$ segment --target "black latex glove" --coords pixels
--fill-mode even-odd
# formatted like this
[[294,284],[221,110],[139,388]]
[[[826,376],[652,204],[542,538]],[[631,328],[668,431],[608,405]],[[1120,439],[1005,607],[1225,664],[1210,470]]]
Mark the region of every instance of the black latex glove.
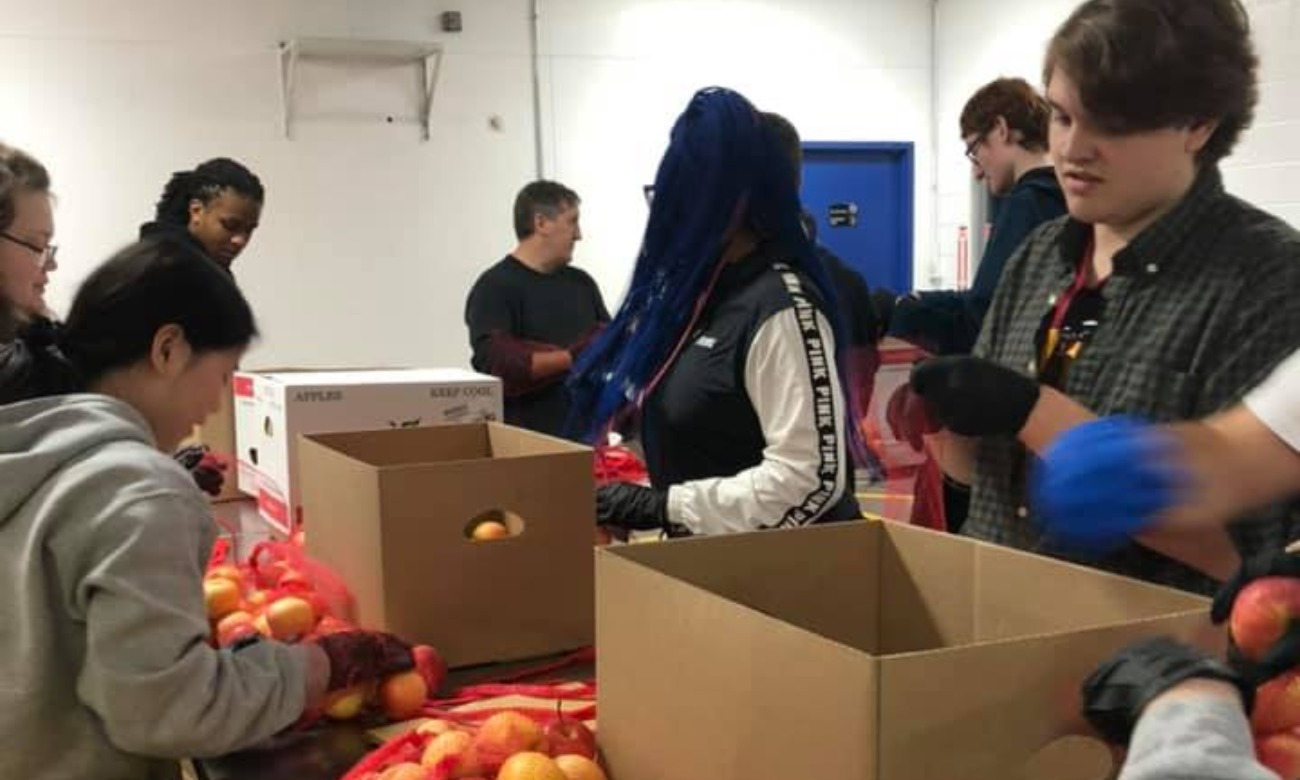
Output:
[[1039,383],[1017,372],[984,359],[965,356],[936,357],[918,364],[911,373],[910,386],[925,402],[930,415],[945,429],[965,436],[1016,435],[1023,427],[1039,397]]
[[329,691],[339,690],[359,683],[380,680],[391,675],[411,670],[415,667],[411,646],[396,636],[381,632],[356,630],[336,633],[318,637],[313,641],[326,653],[330,663]]
[[[1229,619],[1236,600],[1242,589],[1255,580],[1264,577],[1287,577],[1300,578],[1300,554],[1293,554],[1282,551],[1270,551],[1246,559],[1241,567],[1217,592],[1212,605],[1211,616],[1214,623],[1221,624]],[[1278,641],[1259,659],[1252,661],[1242,655],[1233,641],[1229,643],[1229,663],[1257,686],[1300,665],[1300,621],[1292,618]]]
[[200,489],[213,496],[219,495],[224,484],[227,464],[221,457],[211,452],[207,445],[190,445],[174,453],[175,460],[190,473]]
[[872,307],[876,316],[877,326],[877,331],[874,335],[875,341],[879,342],[889,331],[893,314],[898,296],[891,290],[879,288],[871,291],[871,299]]
[[1084,715],[1103,737],[1116,745],[1127,746],[1134,728],[1145,707],[1158,696],[1185,681],[1198,678],[1224,681],[1236,686],[1241,693],[1244,709],[1248,714],[1253,705],[1254,687],[1229,667],[1199,650],[1165,637],[1157,637],[1130,645],[1105,662],[1082,685]]
[[596,517],[598,525],[609,525],[636,530],[663,530],[667,524],[667,492],[634,484],[621,482],[607,485],[597,489],[597,508]]

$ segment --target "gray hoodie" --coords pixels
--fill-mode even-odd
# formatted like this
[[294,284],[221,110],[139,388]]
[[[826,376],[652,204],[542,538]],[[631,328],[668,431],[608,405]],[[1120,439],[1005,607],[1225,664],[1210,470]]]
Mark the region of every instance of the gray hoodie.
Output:
[[1144,711],[1134,731],[1125,765],[1118,780],[1278,780],[1277,776],[1257,761],[1250,729],[1240,701],[1212,695],[1158,701]]
[[41,399],[0,407],[0,745],[0,778],[56,780],[138,780],[177,777],[177,758],[219,755],[263,741],[297,720],[305,705],[306,649],[267,641],[236,652],[214,650],[206,641],[209,631],[201,584],[204,566],[215,537],[209,510],[189,476],[155,446],[147,424],[133,408],[108,396],[82,395]]

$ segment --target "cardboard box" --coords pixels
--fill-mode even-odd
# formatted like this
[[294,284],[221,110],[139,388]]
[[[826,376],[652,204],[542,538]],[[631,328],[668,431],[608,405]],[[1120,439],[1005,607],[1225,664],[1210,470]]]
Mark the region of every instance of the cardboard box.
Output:
[[302,520],[298,497],[297,438],[305,434],[460,424],[499,420],[503,417],[502,389],[498,378],[458,369],[389,369],[379,370],[238,372],[234,377],[235,415],[239,489],[257,499],[260,514],[279,532],[289,534]]
[[222,503],[245,498],[244,494],[239,490],[236,460],[235,425],[232,393],[226,393],[218,410],[201,425],[196,427],[190,438],[181,443],[182,447],[194,444],[202,444],[208,446],[210,450],[230,460],[229,468],[220,493],[216,496],[209,496],[205,493],[211,503]]
[[[527,658],[591,645],[593,637],[593,598],[594,482],[591,450],[573,443],[498,424],[475,425],[306,436],[300,443],[302,496],[307,520],[307,551],[336,569],[354,591],[360,625],[390,630],[409,640],[435,645],[451,666]],[[494,541],[472,541],[467,534],[481,517],[506,517],[515,535]]]
[[839,780],[902,780],[1034,778],[1099,780],[1107,774],[1109,752],[1097,742],[1067,735],[1080,731],[1078,686],[1099,662],[1138,637],[1171,633],[1220,650],[1222,639],[1209,623],[1207,599],[1043,558],[901,524],[866,522],[602,549],[597,554],[597,628],[600,740],[615,780],[753,780],[757,778],[835,778]]

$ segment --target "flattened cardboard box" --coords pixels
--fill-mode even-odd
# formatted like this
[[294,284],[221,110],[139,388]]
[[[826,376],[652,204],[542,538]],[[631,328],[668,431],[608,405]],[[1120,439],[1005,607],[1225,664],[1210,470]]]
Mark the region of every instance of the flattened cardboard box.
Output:
[[[433,644],[452,666],[520,659],[591,645],[593,637],[594,482],[591,450],[568,442],[499,424],[470,425],[306,436],[300,440],[301,488],[307,523],[307,550],[337,571],[354,591],[360,625],[392,631],[411,641]],[[473,541],[467,537],[476,517],[508,515],[515,535],[494,541]]]
[[1207,599],[981,543],[894,523],[866,522],[602,549],[597,552],[597,628],[600,738],[615,780],[755,780],[759,778],[834,778],[842,780],[984,779],[1101,780],[1109,770],[1109,752],[1097,742],[1067,735],[1081,732],[1078,685],[1105,657],[1137,638],[1169,633],[1221,651],[1222,636],[1209,624]]
[[296,440],[304,434],[416,427],[495,421],[503,417],[502,389],[498,378],[459,369],[387,369],[302,371],[277,369],[257,372],[238,372],[232,381],[234,386],[239,489],[257,498],[259,513],[274,529],[287,535],[301,521]]

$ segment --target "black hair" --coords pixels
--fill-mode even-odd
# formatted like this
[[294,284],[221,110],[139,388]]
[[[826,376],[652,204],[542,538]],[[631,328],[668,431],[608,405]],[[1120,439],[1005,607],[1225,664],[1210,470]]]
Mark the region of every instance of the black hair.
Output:
[[259,178],[241,163],[228,158],[216,158],[203,163],[193,170],[174,173],[167,183],[155,209],[155,218],[157,222],[185,227],[189,226],[189,204],[196,199],[206,206],[228,190],[261,204],[265,196],[264,188]]
[[129,246],[97,268],[79,287],[66,322],[61,326],[42,319],[25,326],[0,354],[0,404],[49,395],[85,391],[110,371],[131,366],[148,356],[158,330],[168,325],[178,325],[191,348],[197,353],[245,347],[258,335],[252,309],[230,276],[212,261],[176,238],[163,237],[145,240]]
[[540,180],[529,183],[517,195],[513,209],[513,217],[516,236],[520,240],[526,239],[534,233],[536,215],[542,215],[554,220],[566,207],[573,207],[580,204],[580,198],[574,191],[559,183],[551,181]]

